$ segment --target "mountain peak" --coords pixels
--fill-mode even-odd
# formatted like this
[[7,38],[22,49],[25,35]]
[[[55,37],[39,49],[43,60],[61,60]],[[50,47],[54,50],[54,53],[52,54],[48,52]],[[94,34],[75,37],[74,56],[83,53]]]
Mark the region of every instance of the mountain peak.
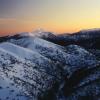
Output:
[[39,28],[34,31],[31,33],[40,33],[45,32],[45,30],[41,28]]
[[22,36],[30,36],[28,37],[32,36],[34,37],[35,36],[40,37],[45,34],[43,33],[45,32],[42,28],[38,28],[38,29],[32,32],[24,32],[20,33],[19,32],[20,36],[24,37]]
[[38,29],[32,32],[30,32],[34,35],[32,36],[43,38],[55,37],[54,33],[43,30],[45,29],[39,28]]

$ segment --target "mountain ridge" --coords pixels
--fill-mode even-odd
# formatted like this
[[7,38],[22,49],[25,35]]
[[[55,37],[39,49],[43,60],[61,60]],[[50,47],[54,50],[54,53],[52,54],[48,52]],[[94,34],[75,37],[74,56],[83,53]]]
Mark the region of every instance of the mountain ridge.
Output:
[[[3,100],[57,100],[77,100],[83,98],[87,99],[88,98],[93,98],[89,100],[95,100],[95,98],[100,98],[98,95],[100,94],[100,61],[100,49],[95,46],[97,43],[99,48],[99,41],[96,39],[100,40],[100,38],[97,30],[92,30],[93,32],[89,31],[84,33],[78,32],[79,33],[69,35],[69,34],[65,35],[55,36],[51,33],[42,31],[43,32],[42,34],[40,29],[39,34],[36,30],[35,32],[39,35],[34,35],[34,36],[30,33],[26,32],[12,36],[8,36],[0,38],[0,92],[0,99]],[[65,45],[58,43],[64,41]]]

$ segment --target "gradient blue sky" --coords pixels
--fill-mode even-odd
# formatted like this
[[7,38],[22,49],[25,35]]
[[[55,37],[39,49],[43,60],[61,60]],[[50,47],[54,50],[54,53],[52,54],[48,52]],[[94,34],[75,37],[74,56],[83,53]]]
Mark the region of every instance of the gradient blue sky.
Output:
[[27,31],[31,31],[37,28],[44,28],[45,30],[52,31],[60,33],[65,32],[73,32],[77,31],[81,29],[92,28],[99,28],[100,26],[100,0],[0,0],[0,34],[18,32]]

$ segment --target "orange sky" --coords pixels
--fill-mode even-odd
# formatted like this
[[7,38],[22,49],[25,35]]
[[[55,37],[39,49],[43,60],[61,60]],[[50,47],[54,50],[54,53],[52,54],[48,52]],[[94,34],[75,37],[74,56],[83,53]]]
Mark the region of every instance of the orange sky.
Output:
[[70,33],[78,31],[82,29],[96,28],[100,28],[100,0],[1,0],[0,3],[0,35],[3,35],[12,33],[28,31],[32,31],[38,28],[42,28],[47,31],[52,31],[58,33],[65,33],[70,32]]

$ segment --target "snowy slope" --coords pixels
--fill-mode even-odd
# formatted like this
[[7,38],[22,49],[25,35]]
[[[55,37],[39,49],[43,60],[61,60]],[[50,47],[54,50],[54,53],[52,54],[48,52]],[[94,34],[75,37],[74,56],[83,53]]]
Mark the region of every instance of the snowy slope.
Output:
[[[1,44],[0,43],[0,48],[2,48],[10,52],[19,57],[23,59],[25,59],[29,61],[31,61],[31,63],[35,63],[38,67],[39,65],[40,70],[39,68],[40,71],[44,71],[44,72],[52,75],[56,75],[57,72],[59,75],[60,70],[56,68],[58,68],[59,65],[60,67],[59,63],[55,63],[49,59],[41,55],[35,51],[32,51],[29,49],[18,46],[11,43],[6,42]],[[55,70],[55,72],[52,72],[52,70]],[[45,67],[45,71],[44,69]],[[58,78],[60,78],[59,76]],[[59,71],[56,71],[57,70]]]
[[47,94],[47,90],[52,88],[54,83],[56,82],[60,82],[60,79],[57,79],[57,75],[59,78],[62,77],[61,79],[63,79],[63,78],[60,73],[59,74],[56,72],[58,69],[58,67],[55,71],[52,67],[52,69],[49,69],[51,73],[56,73],[56,77],[52,75],[44,72],[47,72],[47,71],[47,69],[43,68],[42,69],[46,70],[46,71],[40,70],[41,68],[35,64],[30,62],[26,60],[24,60],[20,58],[12,53],[9,53],[11,52],[5,50],[0,47],[0,81],[0,99],[3,100],[33,100],[37,100],[39,96],[44,95],[46,91]]
[[78,69],[80,69],[80,64],[81,66],[81,68],[89,66],[91,69],[91,65],[93,67],[94,65],[95,67],[97,63],[98,63],[95,57],[96,56],[94,56],[90,53],[84,49],[78,46],[73,46],[75,45],[70,46],[69,45],[67,50],[66,51],[64,47],[60,46],[50,42],[46,41],[42,39],[38,38],[34,37],[36,38],[24,38],[17,40],[12,40],[11,42],[13,43],[29,49],[33,51],[36,51],[42,55],[46,57],[55,61],[59,61],[62,65],[63,63],[62,67],[65,66],[66,66],[66,72],[67,74],[71,74],[77,70]]
[[45,62],[49,63],[51,61],[45,57],[34,51],[29,50],[29,49],[18,46],[8,42],[3,42],[5,43],[1,43],[0,46],[2,48],[10,52],[11,52],[20,57],[28,60],[32,60],[31,61],[36,63],[35,61],[37,60],[39,62],[37,62],[39,65],[43,64],[43,62]]
[[[13,55],[7,51],[1,48],[0,49],[0,78],[1,76],[0,81],[1,79],[0,83],[0,87],[3,89],[0,89],[0,99],[2,100],[6,100],[8,97],[8,100],[11,100],[16,98],[16,100],[19,99],[19,100],[23,100],[23,99],[27,100],[27,95],[29,94],[28,91],[29,93],[28,89],[26,92],[26,85],[31,86],[32,85],[29,85],[27,84],[25,76],[27,76],[28,73],[23,72],[25,71],[25,70],[30,72],[30,69],[27,67],[30,66],[31,66],[31,64],[24,61],[23,61],[19,58],[14,55]],[[32,67],[36,67],[35,66],[33,63],[32,66]],[[22,86],[22,83],[24,84],[26,84]]]
[[[33,51],[35,51],[39,53],[44,56],[53,60],[60,61],[62,62],[63,57],[61,60],[60,57],[58,57],[58,55],[61,56],[57,53],[64,53],[61,51],[64,51],[64,47],[60,46],[50,42],[44,40],[36,37],[26,37],[28,38],[24,38],[16,40],[10,40],[12,41],[9,41],[13,43],[21,46],[32,50]],[[65,63],[65,59],[63,62]]]
[[[67,54],[64,52],[65,48],[61,46],[55,44],[44,40],[36,37],[32,38],[34,37],[26,37],[24,38],[23,38],[16,40],[13,39],[8,42],[10,42],[14,44],[18,45],[31,50],[39,53],[43,56],[48,57],[46,58],[50,59],[56,63],[59,63],[60,61],[60,66],[62,67],[59,67],[63,70],[65,69],[63,69],[66,64],[68,64],[68,60],[67,62],[68,56],[69,56],[71,55]],[[66,70],[66,72],[65,75],[67,72]],[[67,56],[67,60],[66,58]],[[45,64],[44,65],[45,67]]]

